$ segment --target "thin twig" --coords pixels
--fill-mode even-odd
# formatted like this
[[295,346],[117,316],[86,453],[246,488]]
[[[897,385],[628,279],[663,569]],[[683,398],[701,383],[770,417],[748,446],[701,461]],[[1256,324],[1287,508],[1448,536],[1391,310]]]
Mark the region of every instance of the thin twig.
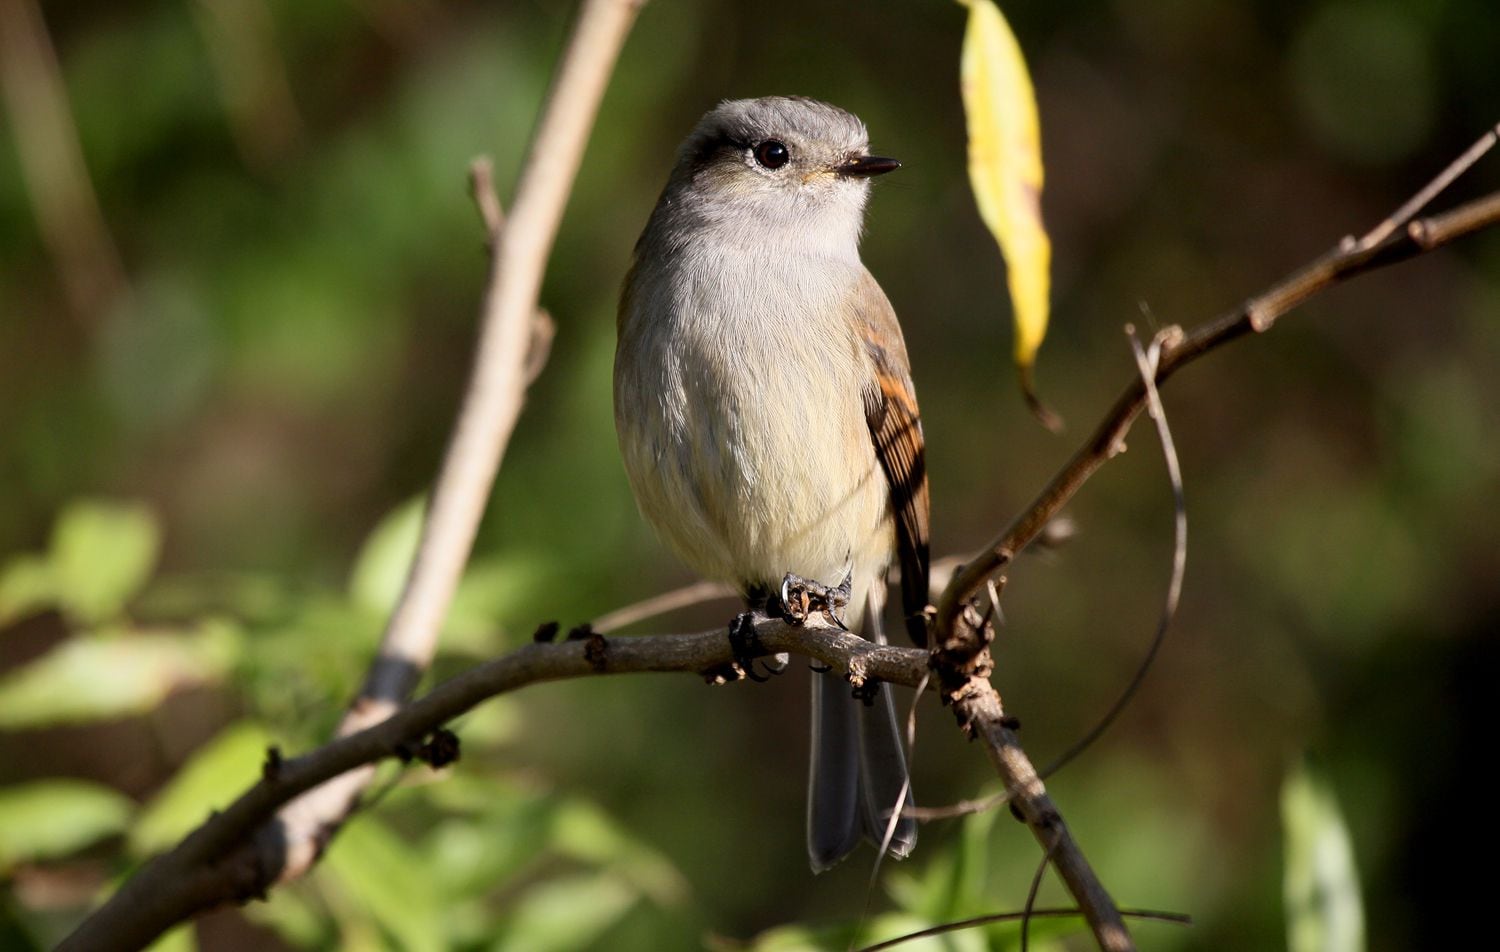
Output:
[[481,219],[489,244],[492,250],[504,227],[504,214],[493,180],[493,161],[487,156],[478,156],[470,161],[469,172],[470,194]]
[[[912,932],[860,948],[855,952],[881,952],[918,939],[932,937],[984,925],[1021,920],[1025,912],[1007,912],[967,918]],[[1190,915],[1166,911],[1138,909],[1120,909],[1122,916],[1133,919],[1164,922],[1182,925],[1192,925],[1193,921]],[[1083,911],[1077,908],[1045,908],[1031,910],[1030,918],[1058,918],[1083,917]]]
[[905,723],[907,769],[895,803],[885,814],[887,821],[867,883],[862,909],[849,943],[851,951],[868,917],[873,896],[877,886],[879,873],[897,827],[910,804],[911,776],[914,766],[916,725],[918,705],[930,682],[931,671],[925,672],[915,690]]
[[[1268,332],[1276,320],[1320,292],[1360,274],[1413,258],[1500,221],[1500,192],[1463,205],[1448,212],[1413,221],[1368,248],[1345,242],[1236,309],[1197,328],[1173,347],[1164,349],[1153,381],[1160,386],[1178,370],[1228,342],[1250,334]],[[939,631],[953,630],[963,606],[981,590],[985,579],[1000,571],[1042,531],[1093,474],[1116,454],[1136,417],[1146,404],[1146,388],[1138,377],[1130,382],[1090,437],[1006,529],[954,574],[938,599],[934,628]]]
[[1020,936],[1020,952],[1028,952],[1029,946],[1029,927],[1033,915],[1035,903],[1042,881],[1052,857],[1053,849],[1049,847],[1040,860],[1030,883],[1025,902],[1022,910]]
[[705,580],[665,592],[609,612],[595,619],[591,624],[593,630],[607,634],[636,623],[687,607],[705,602],[736,595],[735,590],[727,584]]
[[219,88],[230,130],[239,153],[248,166],[264,173],[300,147],[304,126],[275,35],[273,18],[265,0],[199,0],[191,5]]
[[1156,427],[1173,498],[1174,510],[1174,544],[1169,585],[1153,636],[1146,653],[1118,698],[1094,727],[1057,757],[1040,772],[1044,779],[1051,776],[1093,744],[1118,718],[1139,690],[1159,653],[1179,606],[1186,566],[1188,525],[1184,489],[1179,460],[1172,435],[1154,378],[1162,350],[1183,335],[1177,326],[1166,327],[1155,335],[1148,352],[1142,348],[1133,326],[1126,325],[1138,369],[1148,397],[1148,412]]
[[[1111,898],[1063,824],[1040,779],[1009,727],[998,695],[988,680],[990,663],[983,633],[977,629],[971,606],[987,580],[1003,569],[1042,529],[1102,465],[1119,452],[1130,426],[1149,400],[1145,382],[1138,377],[1130,383],[1093,434],[1006,530],[953,576],[939,598],[933,626],[936,662],[949,646],[967,660],[943,675],[943,686],[960,726],[972,736],[980,737],[1015,806],[1040,842],[1058,844],[1053,864],[1085,914],[1099,947],[1108,950],[1134,948],[1133,942]],[[1414,257],[1454,238],[1500,221],[1500,195],[1492,195],[1444,214],[1414,222],[1367,249],[1344,243],[1236,310],[1204,325],[1169,349],[1164,347],[1152,382],[1159,385],[1181,367],[1235,338],[1268,331],[1278,319],[1317,293],[1356,275]]]
[[22,177],[57,277],[73,314],[86,324],[98,321],[112,304],[125,296],[129,289],[120,255],[106,224],[85,162],[66,87],[38,0],[0,0],[0,88],[13,131]]
[[989,811],[1007,803],[1011,799],[1011,795],[1007,790],[981,799],[961,800],[949,805],[934,807],[908,807],[905,814],[921,822],[955,818]]
[[1496,144],[1500,125],[1489,130],[1468,149],[1416,194],[1358,241],[1356,248],[1369,248],[1382,241],[1397,229],[1404,226],[1478,161]]
[[[1094,727],[1038,773],[1043,780],[1050,777],[1094,743],[1116,720],[1139,689],[1156,658],[1179,605],[1186,565],[1187,523],[1185,499],[1179,461],[1153,377],[1163,346],[1181,336],[1180,328],[1168,327],[1156,335],[1149,352],[1143,351],[1132,327],[1127,327],[1142,378],[1148,388],[1149,410],[1158,430],[1174,501],[1174,546],[1171,575],[1163,608],[1147,652],[1119,697]],[[1008,802],[1012,795],[1007,791],[983,799],[962,801],[943,807],[908,808],[907,815],[923,821],[952,818],[992,810]],[[991,603],[998,611],[998,595],[992,582],[988,584]]]

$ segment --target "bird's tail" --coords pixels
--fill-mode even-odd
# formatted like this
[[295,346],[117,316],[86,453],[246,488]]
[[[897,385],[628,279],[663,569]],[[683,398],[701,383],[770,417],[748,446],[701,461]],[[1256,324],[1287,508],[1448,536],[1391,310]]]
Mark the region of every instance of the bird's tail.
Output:
[[[871,704],[851,696],[850,688],[833,675],[814,674],[812,686],[812,724],[807,825],[809,858],[814,873],[832,867],[854,849],[862,835],[878,846],[886,836],[891,814],[912,802],[906,761],[889,685],[879,685]],[[864,630],[871,639],[885,644],[881,620],[885,597],[883,584],[871,585],[864,614]],[[897,858],[905,858],[915,846],[917,831],[914,819],[900,817],[890,838],[889,853]]]

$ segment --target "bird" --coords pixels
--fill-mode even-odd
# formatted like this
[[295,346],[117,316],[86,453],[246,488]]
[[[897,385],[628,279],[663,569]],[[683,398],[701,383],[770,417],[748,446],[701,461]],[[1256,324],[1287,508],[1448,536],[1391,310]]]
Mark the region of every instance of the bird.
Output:
[[[929,572],[929,493],[922,428],[905,341],[893,307],[858,255],[871,179],[901,167],[895,159],[870,154],[865,124],[842,108],[804,97],[777,96],[722,101],[704,115],[678,149],[671,173],[635,248],[618,310],[614,386],[615,422],[626,473],[641,514],[671,550],[699,574],[736,585],[751,608],[767,611],[800,597],[823,601],[835,620],[869,639],[882,642],[888,569],[899,564],[902,608],[908,633],[918,645],[926,644]],[[815,873],[836,865],[865,838],[880,846],[897,814],[886,849],[902,859],[916,846],[916,823],[899,812],[911,800],[907,763],[888,685],[856,693],[832,674],[814,673],[807,817],[808,860]]]

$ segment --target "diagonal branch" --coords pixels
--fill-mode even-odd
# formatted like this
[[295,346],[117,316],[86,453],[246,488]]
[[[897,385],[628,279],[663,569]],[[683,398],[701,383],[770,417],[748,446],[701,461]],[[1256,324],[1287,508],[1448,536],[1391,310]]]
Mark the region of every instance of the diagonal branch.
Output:
[[[362,775],[378,760],[401,755],[446,722],[489,697],[536,682],[603,674],[655,671],[694,671],[716,681],[731,678],[739,660],[723,631],[608,640],[598,634],[559,644],[534,644],[466,672],[402,707],[427,661],[472,538],[476,521],[524,391],[523,365],[542,268],[568,186],[555,181],[536,188],[554,201],[545,207],[520,201],[497,243],[486,312],[506,315],[500,331],[485,327],[474,387],[498,387],[511,408],[487,430],[475,433],[467,409],[454,436],[407,593],[392,621],[380,659],[340,738],[293,761],[270,760],[260,781],[169,852],[151,861],[62,944],[65,949],[139,948],[176,922],[223,901],[259,896],[290,866],[286,856],[265,851],[290,824],[283,805],[332,779]],[[1004,534],[973,562],[954,574],[938,603],[932,652],[877,645],[817,621],[795,628],[775,619],[757,623],[755,653],[796,652],[838,668],[857,687],[871,678],[912,686],[933,682],[967,734],[980,738],[1022,817],[1047,852],[1103,949],[1133,949],[1123,918],[1082,854],[1017,740],[991,680],[990,630],[973,599],[1116,450],[1149,395],[1146,380],[1138,380],[1122,394],[1093,435]],[[1439,216],[1413,221],[1365,247],[1350,241],[1229,314],[1162,348],[1154,383],[1229,339],[1270,329],[1276,319],[1315,294],[1350,277],[1416,256],[1500,221],[1499,193]],[[550,148],[561,148],[569,159],[550,171],[570,181],[608,66],[596,76],[576,63],[576,47],[589,47],[611,61],[637,7],[631,0],[588,0],[527,167]],[[477,458],[455,463],[459,445],[482,445]],[[509,372],[486,376],[487,356],[503,362]],[[553,112],[585,113],[554,124]],[[565,95],[580,68],[582,89]],[[461,487],[445,497],[443,487],[450,477]],[[520,198],[528,196],[529,175],[523,175]],[[515,269],[517,281],[500,280]]]
[[[486,170],[478,166],[470,173],[493,252],[474,365],[462,406],[439,472],[414,562],[363,687],[339,727],[340,737],[387,719],[408,698],[433,657],[442,625],[470,552],[508,441],[522,409],[526,387],[537,370],[530,355],[543,354],[550,339],[550,321],[536,316],[542,276],[606,83],[642,0],[588,0],[580,10],[518,182],[512,214],[504,224]],[[373,778],[373,770],[364,766],[289,806],[263,851],[281,860],[278,879],[294,878],[310,867]]]
[[[695,634],[606,639],[601,635],[555,643],[535,643],[478,666],[444,683],[377,724],[340,737],[299,758],[267,761],[262,777],[232,804],[214,815],[169,852],[153,859],[59,946],[62,950],[140,948],[170,926],[213,904],[258,897],[275,882],[263,867],[263,856],[250,841],[262,830],[276,827],[278,810],[330,780],[394,757],[403,759],[423,738],[485,700],[539,682],[599,675],[648,672],[694,672],[716,683],[737,660],[725,630]],[[857,686],[871,678],[914,686],[927,676],[928,654],[924,650],[877,645],[814,618],[801,628],[765,618],[756,627],[759,651],[798,653],[838,668]]]
[[[585,0],[578,14],[519,179],[511,219],[499,228],[498,200],[479,195],[492,253],[474,365],[462,406],[439,471],[415,560],[362,688],[339,727],[339,737],[347,737],[389,718],[409,697],[435,653],[437,639],[471,549],[506,446],[517,421],[536,358],[550,340],[550,322],[536,318],[542,276],[609,76],[643,0]],[[283,810],[282,815],[256,832],[254,868],[219,862],[234,840],[209,839],[219,850],[195,854],[204,865],[194,871],[154,860],[81,925],[66,944],[79,948],[144,944],[176,921],[229,899],[259,894],[275,882],[299,876],[311,866],[374,777],[370,760],[359,760]],[[198,874],[191,889],[181,880],[206,870],[215,876],[211,882]]]
[[[1174,346],[1164,347],[1155,374],[1155,385],[1162,385],[1181,368],[1225,344],[1244,335],[1269,331],[1278,319],[1317,294],[1361,274],[1413,258],[1500,222],[1500,192],[1439,215],[1411,221],[1368,247],[1350,239],[1234,310],[1195,329]],[[957,623],[963,604],[979,595],[986,579],[1002,571],[1040,532],[1097,470],[1117,454],[1130,427],[1147,402],[1145,384],[1133,378],[1086,442],[1006,529],[955,574],[938,600],[935,623],[941,631]]]

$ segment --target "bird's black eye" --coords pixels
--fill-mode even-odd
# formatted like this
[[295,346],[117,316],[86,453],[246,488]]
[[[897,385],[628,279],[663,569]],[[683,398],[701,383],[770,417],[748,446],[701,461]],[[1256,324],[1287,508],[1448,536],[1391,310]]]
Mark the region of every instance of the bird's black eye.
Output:
[[790,158],[789,150],[782,142],[772,139],[768,139],[756,146],[754,156],[757,162],[763,167],[770,170],[774,170],[786,165]]

